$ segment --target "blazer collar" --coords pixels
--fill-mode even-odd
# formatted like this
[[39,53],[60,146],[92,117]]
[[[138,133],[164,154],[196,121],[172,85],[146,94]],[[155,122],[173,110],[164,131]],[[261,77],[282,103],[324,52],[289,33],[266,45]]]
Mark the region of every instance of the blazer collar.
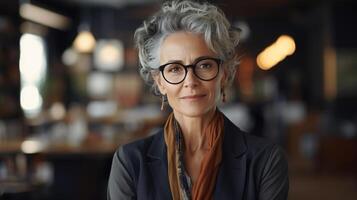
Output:
[[153,140],[148,150],[147,155],[149,158],[156,159],[167,160],[166,155],[166,147],[164,139],[164,131],[162,128],[157,134],[153,136]]
[[167,157],[166,152],[167,152],[163,133],[163,129],[154,136],[151,144],[148,150],[147,157],[147,164],[149,168],[150,172],[152,188],[151,190],[153,197],[152,199],[163,200],[172,199],[167,172]]
[[236,158],[237,157],[241,156],[242,154],[246,152],[247,148],[246,139],[245,141],[244,133],[236,126],[225,116],[224,117],[224,124],[223,153],[225,155],[230,155]]
[[225,117],[224,122],[224,132],[222,158],[222,162],[217,176],[216,185],[214,193],[214,199],[244,199],[243,193],[245,188],[246,171],[246,166],[247,162],[245,154],[247,150],[247,146],[244,134],[241,130],[232,123],[229,119]]

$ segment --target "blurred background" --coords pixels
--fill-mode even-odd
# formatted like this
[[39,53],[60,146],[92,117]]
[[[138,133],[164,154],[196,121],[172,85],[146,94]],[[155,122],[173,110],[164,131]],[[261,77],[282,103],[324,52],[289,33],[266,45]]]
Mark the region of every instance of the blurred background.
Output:
[[[0,199],[21,199],[32,200],[65,199],[106,200],[106,186],[113,154],[120,145],[150,135],[156,127],[162,125],[170,109],[160,111],[160,99],[152,94],[149,88],[139,77],[137,52],[133,44],[133,33],[142,21],[157,10],[162,1],[155,0],[1,0],[0,5]],[[288,155],[290,171],[290,200],[305,199],[357,199],[357,25],[356,1],[331,0],[212,0],[224,10],[231,23],[242,29],[241,41],[238,50],[241,60],[234,83],[227,93],[228,101],[219,107],[235,123],[245,131],[268,139],[281,145]]]

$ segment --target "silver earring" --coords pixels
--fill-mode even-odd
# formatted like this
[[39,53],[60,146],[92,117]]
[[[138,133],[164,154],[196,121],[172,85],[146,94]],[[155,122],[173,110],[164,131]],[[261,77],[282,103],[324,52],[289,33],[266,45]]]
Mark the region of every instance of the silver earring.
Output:
[[164,109],[165,99],[165,95],[162,95],[161,101],[162,99],[161,104],[161,111],[165,110]]

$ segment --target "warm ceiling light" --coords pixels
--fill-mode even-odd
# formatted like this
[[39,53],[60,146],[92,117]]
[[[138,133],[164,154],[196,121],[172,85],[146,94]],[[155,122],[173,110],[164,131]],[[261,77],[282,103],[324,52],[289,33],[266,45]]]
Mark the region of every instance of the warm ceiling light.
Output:
[[38,23],[49,27],[57,29],[64,30],[68,28],[70,24],[70,20],[69,18],[49,10],[33,5],[29,3],[23,3],[22,5],[21,3],[19,10],[20,16],[24,18],[25,19]]
[[78,52],[83,53],[89,53],[93,51],[95,47],[96,43],[95,39],[93,35],[90,31],[84,30],[86,31],[80,31],[76,38],[75,37],[74,43],[74,47]]
[[111,40],[99,40],[94,51],[94,63],[96,67],[97,68],[101,70],[108,71],[115,71],[119,70],[123,67],[124,63],[124,47],[121,41],[113,39],[109,39]]
[[257,57],[257,63],[260,68],[264,70],[267,70],[273,67],[280,62],[286,58],[286,56],[291,55],[294,53],[296,48],[295,43],[293,38],[287,35],[283,35],[276,39],[278,40],[263,50]]
[[295,47],[296,49],[295,43],[293,38],[287,35],[283,35],[279,37],[276,43],[277,43],[282,50],[286,52],[284,53],[287,55],[292,55],[295,51]]

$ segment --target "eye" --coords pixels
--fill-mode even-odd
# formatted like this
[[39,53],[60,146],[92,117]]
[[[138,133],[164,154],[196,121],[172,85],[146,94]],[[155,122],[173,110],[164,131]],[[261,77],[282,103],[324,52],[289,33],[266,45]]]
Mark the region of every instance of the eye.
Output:
[[201,70],[207,70],[212,68],[215,67],[216,64],[215,63],[213,60],[207,59],[208,60],[203,60],[198,63],[197,64],[198,69]]
[[168,73],[172,73],[173,74],[178,73],[182,73],[184,69],[181,65],[177,64],[171,64],[167,66],[166,65],[166,70],[164,70]]
[[208,69],[212,67],[213,66],[209,63],[203,63],[199,65],[199,68],[202,69]]

